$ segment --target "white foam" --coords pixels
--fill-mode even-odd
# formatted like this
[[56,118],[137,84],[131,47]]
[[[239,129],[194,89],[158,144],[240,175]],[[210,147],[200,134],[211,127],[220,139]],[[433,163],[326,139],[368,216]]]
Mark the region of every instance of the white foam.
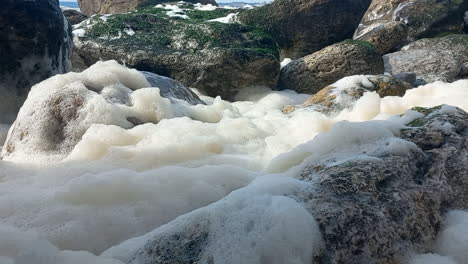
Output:
[[[39,102],[51,94],[69,87],[90,94],[90,99],[81,112],[83,119],[70,127],[70,131],[84,129],[84,135],[70,153],[58,153],[59,159],[44,159],[48,154],[35,148],[44,143],[39,136],[23,146],[27,155],[19,155],[10,161],[0,161],[0,222],[28,232],[37,232],[42,238],[61,250],[85,250],[97,254],[130,238],[140,236],[165,224],[181,215],[213,203],[238,189],[235,193],[204,211],[213,217],[213,235],[209,249],[221,260],[234,262],[255,263],[260,252],[273,261],[283,262],[282,254],[299,263],[310,263],[309,258],[315,252],[313,248],[305,249],[301,246],[319,243],[314,221],[299,204],[283,195],[290,189],[276,192],[280,187],[306,184],[295,180],[291,184],[272,178],[272,172],[295,178],[305,164],[317,163],[334,164],[353,159],[371,159],[373,155],[385,153],[404,155],[416,146],[396,137],[400,128],[421,115],[408,109],[414,106],[434,106],[446,103],[468,110],[468,79],[449,84],[436,83],[412,89],[403,97],[380,98],[376,93],[367,93],[340,113],[330,116],[314,111],[299,110],[285,115],[281,110],[287,105],[303,103],[309,97],[289,91],[273,92],[263,87],[243,91],[237,96],[244,101],[230,103],[219,98],[201,97],[208,104],[192,106],[176,100],[172,102],[160,97],[158,88],[149,88],[143,74],[118,65],[114,62],[101,62],[81,73],[70,73],[53,77],[33,87],[28,100],[19,115],[24,120],[33,111],[40,111]],[[245,234],[240,227],[253,219],[260,229]],[[232,242],[240,238],[261,242],[254,251],[245,244]],[[221,224],[223,220],[234,233],[224,239]],[[146,124],[134,126],[127,121],[128,116],[136,116]],[[39,128],[32,122],[28,127],[30,134]],[[234,205],[241,205],[240,215],[235,214]],[[359,85],[365,85],[359,76],[346,80],[361,80]],[[260,176],[264,176],[252,185],[248,184]],[[261,226],[272,227],[263,232]],[[234,255],[240,250],[246,255]],[[37,160],[36,165],[25,164]],[[131,102],[127,105],[117,101]]]

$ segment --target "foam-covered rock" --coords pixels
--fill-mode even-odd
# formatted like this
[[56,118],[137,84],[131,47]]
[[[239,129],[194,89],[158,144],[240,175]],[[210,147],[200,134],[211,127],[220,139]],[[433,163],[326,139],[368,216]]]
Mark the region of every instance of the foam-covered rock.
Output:
[[307,101],[300,105],[292,106],[288,106],[283,109],[283,113],[290,113],[299,108],[307,108],[311,111],[315,111],[327,113],[327,114],[338,113],[346,108],[350,108],[357,100],[363,96],[365,92],[376,92],[380,97],[393,96],[403,96],[407,90],[413,88],[407,83],[386,75],[368,75],[366,76],[354,76],[346,77],[338,81],[331,85],[324,88],[310,97]]
[[133,12],[122,14],[95,16],[75,27],[74,34],[76,61],[81,64],[90,65],[101,59],[107,60],[112,59],[133,68],[144,71],[148,71],[175,79],[189,87],[196,88],[203,93],[213,97],[220,96],[224,99],[233,100],[236,94],[243,88],[257,86],[275,87],[278,79],[280,67],[277,44],[269,34],[259,29],[235,23],[224,23],[211,20],[234,14],[237,10],[218,8],[211,10],[202,10],[196,5],[185,3],[172,4],[141,8]]
[[103,256],[117,258],[127,263],[182,263],[205,262],[242,263],[366,263],[401,263],[411,252],[426,252],[431,250],[442,221],[442,213],[449,208],[467,207],[468,169],[465,165],[468,160],[467,136],[468,114],[462,110],[448,106],[433,108],[417,108],[383,126],[377,121],[352,124],[347,122],[340,123],[328,132],[301,146],[272,160],[268,171],[275,171],[285,164],[300,164],[297,179],[270,176],[259,178],[245,188],[235,191],[219,202],[181,217],[141,237],[129,240],[105,252]]
[[297,60],[293,61],[281,69],[279,85],[279,89],[288,89],[303,93],[313,94],[317,92],[321,89],[347,76],[363,74],[383,74],[384,70],[382,58],[372,45],[365,42],[348,40],[337,44],[332,45],[312,54]]
[[13,122],[19,109],[26,98],[31,86],[53,75],[66,72],[70,70],[69,58],[71,53],[72,42],[71,29],[60,8],[57,0],[30,1],[26,0],[4,0],[0,12],[0,119],[0,123],[7,122]]
[[239,18],[241,22],[250,25],[254,25],[264,29],[271,33],[281,48],[281,58],[288,58],[297,59],[317,51],[337,42],[351,38],[360,20],[370,4],[371,0],[277,0],[267,5],[240,13]]
[[[176,81],[150,73],[142,73],[126,68],[112,61],[98,63],[81,73],[71,73],[53,77],[34,86],[29,95],[9,133],[2,151],[2,158],[6,160],[24,160],[28,156],[34,157],[39,153],[53,159],[62,158],[72,150],[89,127],[93,124],[101,124],[114,125],[124,128],[130,128],[145,123],[156,123],[165,118],[189,114],[171,108],[171,99],[174,104],[193,104],[204,103],[194,93]],[[162,87],[160,88],[145,88],[145,87]]]

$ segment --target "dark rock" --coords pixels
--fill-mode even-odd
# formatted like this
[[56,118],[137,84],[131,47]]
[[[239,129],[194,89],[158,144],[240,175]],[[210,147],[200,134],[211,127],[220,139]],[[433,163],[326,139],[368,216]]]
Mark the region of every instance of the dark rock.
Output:
[[63,15],[57,0],[28,1],[24,0],[4,0],[0,12],[0,123],[13,121],[21,105],[25,100],[31,86],[53,75],[66,72],[70,70],[69,58],[72,45],[71,29]]
[[80,60],[86,65],[91,65],[101,59],[107,60],[113,59],[139,70],[152,72],[178,80],[186,86],[196,88],[206,94],[214,97],[219,95],[224,99],[233,100],[239,90],[247,87],[260,85],[275,87],[278,79],[280,66],[276,44],[269,34],[257,29],[237,24],[229,24],[206,21],[224,16],[235,11],[227,9],[218,9],[214,11],[204,11],[194,10],[192,4],[183,4],[184,13],[191,19],[183,19],[175,17],[169,17],[163,8],[148,8],[128,14],[118,14],[107,17],[105,22],[97,16],[88,20],[89,25],[84,25],[80,28],[75,30],[75,51]]
[[397,74],[393,76],[393,77],[397,79],[405,82],[411,85],[411,86],[415,86],[416,78],[416,73],[412,72],[404,72]]
[[279,87],[281,89],[290,89],[300,93],[314,94],[323,88],[347,76],[363,74],[383,74],[384,71],[382,58],[371,45],[366,42],[349,40],[344,42],[332,45],[319,51],[300,59],[293,61],[281,69]]
[[[364,16],[356,33],[357,36],[361,36],[378,28],[384,26],[392,22],[403,22],[407,27],[407,42],[426,37],[432,37],[447,32],[463,32],[463,14],[468,8],[468,1],[460,0],[455,1],[447,0],[373,0],[369,8]],[[396,36],[388,36],[380,35],[381,38],[389,38],[396,39],[400,38],[400,33],[397,31],[388,33]],[[395,41],[394,49],[400,44]]]
[[343,40],[351,38],[360,20],[370,4],[370,0],[275,0],[270,4],[240,13],[239,18],[242,23],[257,26],[266,30],[272,34],[279,45],[281,49],[281,58],[288,58],[297,59],[317,51],[330,45]]
[[[175,2],[171,0],[78,0],[78,2],[80,9],[85,15],[90,16],[94,14],[109,14],[124,13],[136,10],[138,8],[148,6],[153,6],[162,3],[171,2]],[[217,5],[216,0],[188,0],[184,2],[207,4]]]
[[67,10],[63,10],[63,13],[66,18],[67,18],[68,22],[72,25],[78,24],[87,19],[88,17],[80,12],[76,10],[72,9],[65,9]]

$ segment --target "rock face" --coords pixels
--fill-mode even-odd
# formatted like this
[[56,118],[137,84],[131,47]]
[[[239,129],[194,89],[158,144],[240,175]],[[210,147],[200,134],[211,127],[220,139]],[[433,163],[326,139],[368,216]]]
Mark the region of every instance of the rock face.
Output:
[[402,22],[391,22],[384,24],[357,38],[357,40],[366,41],[372,44],[380,54],[385,54],[398,48],[406,42],[407,36],[407,30],[406,25]]
[[365,42],[357,41],[344,41],[344,42],[333,45],[300,59],[293,61],[281,69],[279,87],[281,89],[290,89],[300,93],[314,94],[329,85],[346,76],[364,74],[383,74],[384,71],[382,58],[371,45]]
[[19,108],[26,98],[31,86],[53,75],[69,71],[70,67],[69,58],[72,44],[70,27],[63,15],[57,0],[28,1],[24,0],[7,0],[2,2],[2,8],[0,12],[0,111],[0,123],[13,121]]
[[271,36],[261,30],[237,24],[228,24],[216,22],[208,22],[208,20],[225,16],[234,11],[227,9],[217,9],[213,11],[202,11],[194,9],[193,4],[179,4],[180,10],[178,14],[186,17],[172,17],[171,10],[164,9],[164,6],[147,8],[133,13],[100,17],[96,16],[85,22],[79,28],[74,30],[75,38],[75,53],[85,65],[90,65],[101,59],[114,59],[138,70],[149,71],[178,80],[186,86],[196,88],[213,97],[220,95],[223,99],[232,100],[239,90],[251,86],[263,85],[275,88],[278,79],[280,66],[277,47]]
[[[81,12],[88,16],[95,14],[109,14],[124,13],[128,12],[133,11],[140,7],[155,5],[166,2],[172,2],[174,1],[162,0],[78,0]],[[191,2],[196,3],[217,5],[215,0],[188,0],[187,2]]]
[[447,51],[452,52],[454,58],[458,60],[462,64],[462,68],[460,74],[459,72],[459,77],[464,77],[462,76],[468,75],[468,35],[462,34],[455,34],[437,38],[431,38],[423,39],[413,42],[402,48],[402,50],[416,50],[421,49],[426,50],[430,50],[438,52],[443,52]]
[[351,38],[360,20],[370,4],[370,0],[275,0],[270,4],[244,12],[239,15],[240,21],[249,25],[254,25],[265,29],[270,32],[278,43],[281,49],[281,58],[288,58],[297,59],[317,51],[339,41]]
[[[141,73],[135,70],[130,70],[118,64],[114,61],[100,62],[81,73],[69,73],[65,75],[55,76],[36,85],[32,89],[9,133],[1,153],[2,159],[7,160],[23,160],[34,161],[34,157],[38,154],[44,155],[53,160],[63,159],[75,146],[89,127],[93,124],[111,124],[125,128],[130,128],[145,123],[156,123],[163,118],[178,116],[177,109],[172,109],[170,100],[181,105],[180,100],[193,104],[204,104],[195,94],[176,81],[150,73]],[[161,86],[160,91],[152,88],[144,88]],[[103,81],[102,76],[108,77]]]
[[68,22],[72,25],[78,24],[87,19],[88,17],[80,12],[76,10],[72,9],[65,9],[67,10],[63,10],[63,13],[66,18],[67,18]]
[[[369,8],[364,16],[358,29],[355,35],[355,39],[377,38],[381,38],[382,42],[386,39],[391,38],[394,45],[389,51],[398,47],[401,43],[395,40],[401,38],[401,30],[393,27],[388,23],[397,22],[401,22],[407,26],[407,42],[426,37],[432,37],[445,32],[463,32],[463,15],[468,7],[468,1],[434,0],[373,0]],[[390,48],[390,42],[385,45]],[[368,38],[363,36],[370,33]],[[381,30],[384,26],[388,30]]]
[[413,72],[417,75],[416,85],[421,85],[432,82],[439,81],[451,82],[455,80],[463,71],[463,65],[457,56],[449,50],[419,49],[410,49],[384,55],[383,57],[385,65],[385,72],[395,75],[406,72]]
[[[298,177],[304,184],[300,189],[290,188],[290,192],[275,191],[275,196],[293,200],[303,205],[316,220],[321,232],[322,250],[311,263],[377,263],[382,264],[405,263],[406,254],[412,251],[426,252],[432,248],[432,243],[441,225],[442,216],[447,209],[466,208],[468,200],[468,147],[468,113],[454,107],[444,106],[431,109],[418,108],[419,118],[400,131],[400,137],[382,138],[383,149],[374,149],[376,141],[361,155],[368,156],[341,162],[332,159],[327,162],[326,157],[309,163]],[[228,225],[234,219],[226,219],[233,210],[244,210],[244,203],[235,201],[239,195],[248,196],[237,191],[216,204],[180,217],[166,225],[157,229],[144,238],[130,241],[133,249],[119,258],[126,263],[152,264],[159,263],[213,263],[221,254],[215,249],[230,242],[229,246],[234,249],[245,244],[242,239],[229,239],[238,233],[216,228],[218,222]],[[258,228],[253,221],[244,223],[241,216],[239,231],[249,236],[251,228]],[[285,263],[271,258],[268,262],[257,259],[248,263]],[[267,196],[266,190],[261,190],[262,195]],[[364,131],[372,127],[360,127]],[[281,228],[286,228],[289,223],[285,223]],[[302,260],[295,263],[305,263],[306,259]],[[367,122],[359,126],[367,126]]]
[[331,85],[324,88],[310,97],[307,101],[300,105],[292,106],[293,105],[288,106],[283,109],[283,113],[290,113],[300,108],[306,108],[310,110],[321,112],[329,114],[338,113],[344,109],[352,106],[358,99],[362,97],[365,92],[375,92],[382,98],[388,96],[403,96],[407,90],[412,88],[410,84],[387,75],[371,75],[361,76],[352,76],[346,77]]

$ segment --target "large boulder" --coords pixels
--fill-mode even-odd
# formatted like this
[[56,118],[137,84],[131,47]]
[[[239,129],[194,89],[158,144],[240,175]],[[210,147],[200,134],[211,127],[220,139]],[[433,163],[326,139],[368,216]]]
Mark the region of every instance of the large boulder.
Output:
[[462,68],[460,74],[459,72],[459,77],[464,77],[462,76],[468,75],[468,35],[464,34],[453,34],[437,38],[428,38],[419,40],[411,43],[403,47],[402,50],[419,50],[417,49],[430,50],[440,52],[448,51],[452,52],[454,58],[458,60],[462,64]]
[[396,21],[398,22],[392,22],[386,23],[372,30],[366,34],[361,35],[363,36],[356,37],[357,40],[366,41],[372,44],[377,50],[382,55],[390,52],[402,46],[406,42],[407,38],[407,29],[406,25],[402,22]]
[[140,70],[152,72],[170,77],[213,97],[220,95],[224,99],[233,100],[240,89],[252,86],[276,86],[280,68],[277,46],[269,34],[254,28],[234,23],[222,23],[208,20],[224,17],[235,11],[221,8],[210,11],[198,10],[193,4],[183,3],[177,6],[171,5],[151,7],[127,14],[119,14],[108,16],[95,16],[76,27],[74,31],[75,37],[75,53],[87,66],[101,59],[114,59],[129,66]]
[[80,23],[85,20],[89,17],[85,15],[79,11],[78,11],[74,9],[66,9],[62,11],[65,17],[66,17],[68,21],[71,25],[75,25]]
[[1,153],[1,158],[5,160],[34,162],[37,157],[42,156],[50,160],[61,160],[74,148],[88,128],[93,124],[110,124],[125,128],[130,128],[145,123],[156,123],[165,118],[190,114],[185,105],[204,104],[197,95],[176,81],[148,72],[143,73],[125,68],[114,61],[98,62],[98,63],[81,73],[71,73],[55,76],[36,85],[32,89],[10,130]]
[[[78,0],[81,12],[88,16],[96,14],[109,14],[124,13],[136,10],[138,8],[146,6],[153,6],[161,3],[168,2],[175,2],[171,0]],[[205,4],[217,5],[215,0],[188,0],[184,2],[189,2]]]
[[352,75],[371,74],[383,74],[384,70],[383,60],[378,52],[369,44],[365,42],[348,40],[337,44],[332,45],[312,54],[297,60],[293,61],[281,69],[279,87],[281,89],[289,89],[301,93],[313,94],[344,77]]
[[19,108],[25,100],[31,86],[55,74],[67,72],[70,68],[69,57],[71,52],[72,42],[71,29],[63,15],[57,0],[42,0],[38,1],[18,0],[4,0],[0,12],[0,123],[13,121]]
[[[381,120],[356,124],[344,122],[338,124],[330,132],[317,137],[310,143],[274,162],[294,162],[308,155],[307,164],[295,179],[270,176],[258,179],[245,188],[236,191],[217,203],[180,217],[173,221],[140,238],[132,239],[107,251],[102,255],[116,257],[127,263],[149,264],[176,263],[332,263],[377,263],[382,264],[407,263],[407,257],[413,252],[429,252],[432,248],[433,242],[442,225],[442,216],[447,210],[455,208],[466,209],[468,202],[468,133],[468,114],[462,110],[447,105],[430,109],[418,108],[399,120],[413,121],[396,129],[397,119],[380,126]],[[306,209],[315,220],[303,213],[302,208]],[[321,234],[317,232],[317,223]]]
[[307,55],[340,41],[351,38],[363,15],[366,11],[370,3],[370,0],[275,0],[270,4],[244,12],[239,15],[240,21],[245,24],[257,26],[265,29],[270,32],[278,43],[281,49],[281,57],[296,59]]
[[[396,48],[405,42],[410,42],[420,38],[436,36],[441,33],[450,32],[463,32],[463,17],[464,13],[468,8],[468,1],[460,0],[458,1],[446,0],[373,0],[369,8],[364,16],[358,29],[355,35],[355,39],[364,39],[368,38],[377,39],[383,39],[378,42],[383,42],[387,39],[392,39],[392,43],[386,43],[385,50],[390,51]],[[402,32],[400,28],[391,25],[395,22],[400,22],[407,26],[407,34],[403,42],[395,40],[402,38]],[[368,33],[372,36],[365,37]]]
[[383,55],[385,66],[385,72],[395,75],[407,72],[414,72],[416,75],[416,86],[437,81],[441,81],[450,82],[456,80],[458,76],[462,75],[463,71],[463,64],[457,55],[453,52],[449,50],[427,49],[409,49]]
[[283,113],[290,113],[298,109],[306,109],[309,111],[313,111],[322,112],[328,114],[336,114],[346,108],[351,108],[356,102],[360,98],[367,92],[375,92],[382,98],[388,96],[396,96],[403,97],[406,91],[412,88],[410,84],[390,76],[384,75],[358,75],[343,78],[333,84],[322,89],[308,99],[301,105],[291,105],[287,106],[283,109]]

